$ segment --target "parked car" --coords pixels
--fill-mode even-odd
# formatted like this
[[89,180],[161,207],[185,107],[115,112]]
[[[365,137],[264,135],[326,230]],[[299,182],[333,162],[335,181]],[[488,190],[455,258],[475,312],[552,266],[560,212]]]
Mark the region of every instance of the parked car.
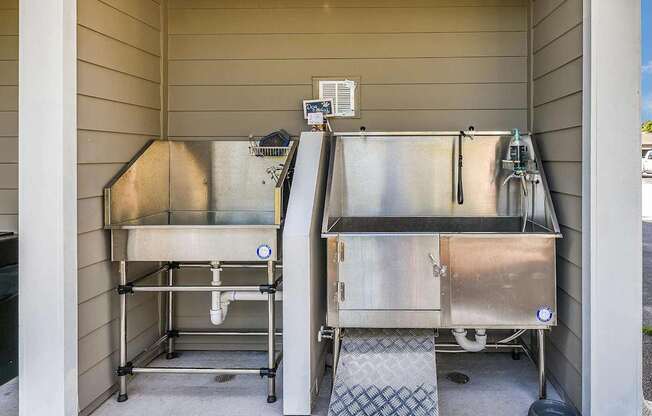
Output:
[[642,159],[642,174],[652,174],[652,150],[649,150]]

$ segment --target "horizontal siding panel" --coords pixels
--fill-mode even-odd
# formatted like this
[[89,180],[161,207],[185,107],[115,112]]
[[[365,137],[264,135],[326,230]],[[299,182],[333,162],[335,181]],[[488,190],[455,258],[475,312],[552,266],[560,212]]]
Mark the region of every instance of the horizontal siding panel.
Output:
[[360,76],[362,85],[371,84],[467,83],[527,82],[527,60],[523,57],[486,57],[482,58],[414,58],[398,60],[394,59],[348,59],[328,60],[324,59],[286,60],[264,60],[170,61],[169,68],[169,85],[312,85],[312,77],[348,76]]
[[88,198],[77,201],[77,232],[80,234],[102,229],[104,225],[103,214],[103,203],[104,201],[102,197],[97,197],[93,198]]
[[560,257],[557,257],[557,285],[580,304],[582,300],[582,271],[580,267]]
[[0,137],[0,163],[18,163],[18,137]]
[[582,91],[583,85],[582,76],[583,78],[583,59],[580,58],[538,79],[534,84],[534,105],[538,106],[569,95]]
[[14,232],[18,232],[18,214],[0,214],[0,231]]
[[434,85],[401,85],[363,86],[360,93],[362,102],[361,111],[371,110],[454,109],[527,109],[527,84],[436,84]]
[[533,35],[532,33],[534,52],[538,51],[543,47],[549,44],[559,36],[581,23],[583,18],[582,9],[582,0],[565,0],[563,4],[552,12],[548,18],[540,22],[533,30]]
[[446,32],[527,31],[527,9],[523,7],[475,7],[461,8],[457,7],[443,8],[328,8],[314,9],[267,9],[263,10],[249,9],[171,9],[169,16],[169,35],[188,34],[232,34],[275,33],[404,33]]
[[[362,112],[362,119],[338,119],[331,122],[336,131],[358,131],[361,126],[366,126],[368,131],[395,130],[458,130],[467,128],[471,124],[482,130],[498,130],[510,126],[527,131],[526,120],[527,110],[450,110],[378,111],[368,110]],[[169,113],[170,136],[183,137],[193,136],[204,137],[247,137],[251,134],[261,136],[282,127],[295,136],[305,128],[305,121],[302,113],[286,111],[269,112],[173,112]]]
[[579,25],[542,49],[534,54],[533,68],[534,78],[536,79],[582,56],[583,46],[583,36],[582,25]]
[[582,305],[559,288],[557,294],[557,299],[559,314],[559,318],[577,338],[581,338],[582,332]]
[[367,8],[398,7],[412,8],[435,7],[445,7],[494,6],[522,6],[527,5],[527,0],[322,0],[318,1],[296,0],[169,0],[169,9],[183,9],[187,8],[204,9],[228,9],[233,8],[252,9],[261,8],[265,9],[284,8],[320,8],[324,7],[335,8],[354,8],[363,7]]
[[18,86],[0,86],[0,111],[18,111]]
[[544,167],[548,179],[550,191],[557,192],[577,196],[581,196],[582,188],[582,168],[581,163],[573,162],[545,162]]
[[566,394],[574,406],[581,409],[582,389],[582,379],[581,375],[562,353],[552,343],[548,342],[546,346],[548,350],[546,362],[549,373],[556,381],[559,384],[564,387]]
[[[360,92],[362,99],[361,110],[424,109],[527,109],[527,84],[430,84],[428,85],[376,85],[360,86]],[[173,86],[169,88],[170,111],[252,111],[275,110],[300,110],[302,100],[312,98],[312,86]]]
[[78,59],[98,65],[143,78],[151,81],[160,82],[160,58],[135,48],[83,27],[78,27]]
[[582,127],[573,127],[573,128],[545,133],[540,133],[536,134],[536,139],[543,161],[568,162],[581,162],[582,158]]
[[534,109],[534,128],[537,133],[566,129],[582,125],[582,93],[577,93],[546,104],[545,104]]
[[554,204],[556,213],[560,224],[578,231],[581,231],[582,223],[582,197],[577,196],[552,192],[551,196]]
[[[93,403],[93,401],[110,389],[118,381],[115,372],[119,362],[117,353],[115,353],[101,361],[87,371],[79,376],[79,405],[80,409],[84,409]],[[141,352],[156,339],[158,332],[158,328],[153,327],[128,344],[129,359]]]
[[0,85],[5,86],[18,86],[18,61],[13,61],[0,61]]
[[146,25],[130,16],[98,0],[78,0],[78,23],[83,26],[92,30],[136,48],[146,51],[155,56],[160,56],[160,32],[148,25]]
[[[78,269],[78,303],[81,304],[95,297],[115,289],[119,282],[119,277],[118,262],[113,262],[107,260]],[[128,280],[135,279],[155,269],[157,264],[145,262],[132,262],[128,264]],[[144,280],[143,282],[152,281],[156,281],[155,277]]]
[[549,333],[549,340],[567,359],[569,363],[573,366],[576,371],[581,372],[582,370],[582,344],[581,339],[571,332],[568,327],[562,323],[553,328]]
[[158,138],[158,135],[142,135],[96,131],[78,130],[78,163],[86,164],[93,163],[128,163],[140,149],[150,140]]
[[553,11],[567,0],[533,0],[533,11],[534,23],[535,25],[539,24],[542,20],[546,19]]
[[115,288],[119,283],[119,276],[117,264],[107,260],[78,269],[78,303],[83,303],[99,295],[107,292]]
[[147,107],[155,109],[160,109],[160,84],[113,70],[83,62],[78,62],[78,93],[83,95]]
[[509,56],[527,56],[527,35],[522,32],[488,33],[460,33],[414,34],[332,34],[324,35],[308,34],[286,35],[231,35],[173,36],[169,37],[169,56],[171,60],[180,59],[295,59],[318,58],[385,58]]
[[18,191],[11,189],[0,189],[0,214],[18,214]]
[[84,96],[78,96],[78,128],[84,130],[109,131],[124,133],[132,133],[144,135],[151,135],[158,136],[160,131],[160,111],[152,109],[141,107]]
[[0,35],[0,60],[18,60],[18,36],[10,36]]
[[302,100],[312,98],[312,85],[302,86],[173,86],[169,87],[169,111],[250,111],[273,110],[292,110],[299,111],[302,107]]
[[[78,310],[78,337],[81,339],[96,330],[111,322],[119,316],[119,297],[115,291],[109,291],[80,304]],[[134,310],[140,306],[150,303],[155,303],[157,295],[153,293],[147,293],[128,297],[128,311]]]
[[18,9],[0,9],[0,35],[18,35]]
[[14,163],[10,164],[0,164],[0,189],[18,189],[18,165]]
[[[116,319],[79,340],[78,372],[82,374],[96,364],[119,349],[119,320]],[[153,327],[157,329],[157,325],[152,323],[157,321],[158,317],[158,310],[157,303],[153,302],[148,302],[137,307],[132,310],[128,318],[127,327],[127,337],[130,342],[139,335]]]
[[0,0],[0,9],[18,9],[18,0]]
[[160,29],[160,5],[150,0],[100,0],[104,3],[114,8],[119,10],[128,15],[157,29]]
[[0,137],[18,137],[18,113],[15,111],[0,111]]
[[78,197],[79,199],[103,196],[103,189],[110,181],[122,168],[125,164],[87,164],[78,166]]
[[[562,235],[563,233],[563,238],[557,240],[557,251],[558,255],[575,265],[581,268],[582,254],[582,233],[563,226],[560,226]],[[582,336],[580,332],[577,332],[578,336]]]
[[78,247],[77,251],[78,259],[78,267],[81,268],[103,261],[108,260],[110,256],[109,232],[102,230],[98,230],[91,232],[78,235]]

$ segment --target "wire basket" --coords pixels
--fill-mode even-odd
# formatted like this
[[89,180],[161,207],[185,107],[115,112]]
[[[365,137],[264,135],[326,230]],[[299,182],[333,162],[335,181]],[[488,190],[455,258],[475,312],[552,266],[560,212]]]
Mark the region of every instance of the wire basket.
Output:
[[258,157],[283,157],[287,156],[290,148],[289,146],[285,147],[274,147],[260,146],[257,144],[253,144],[249,146],[250,155]]

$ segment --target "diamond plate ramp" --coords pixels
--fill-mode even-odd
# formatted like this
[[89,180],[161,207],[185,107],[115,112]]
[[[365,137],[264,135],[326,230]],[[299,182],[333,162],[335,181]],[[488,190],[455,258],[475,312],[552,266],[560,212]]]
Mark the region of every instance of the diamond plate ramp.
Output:
[[342,341],[339,360],[329,408],[328,416],[438,416],[438,403],[434,335],[433,330],[385,329],[347,329]]

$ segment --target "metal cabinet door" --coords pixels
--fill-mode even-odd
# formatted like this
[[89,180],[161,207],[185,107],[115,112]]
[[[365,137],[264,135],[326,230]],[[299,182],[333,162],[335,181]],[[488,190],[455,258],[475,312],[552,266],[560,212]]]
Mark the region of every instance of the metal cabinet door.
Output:
[[434,267],[439,261],[439,235],[408,235],[340,236],[339,277],[339,310],[429,310],[440,309],[440,278]]

